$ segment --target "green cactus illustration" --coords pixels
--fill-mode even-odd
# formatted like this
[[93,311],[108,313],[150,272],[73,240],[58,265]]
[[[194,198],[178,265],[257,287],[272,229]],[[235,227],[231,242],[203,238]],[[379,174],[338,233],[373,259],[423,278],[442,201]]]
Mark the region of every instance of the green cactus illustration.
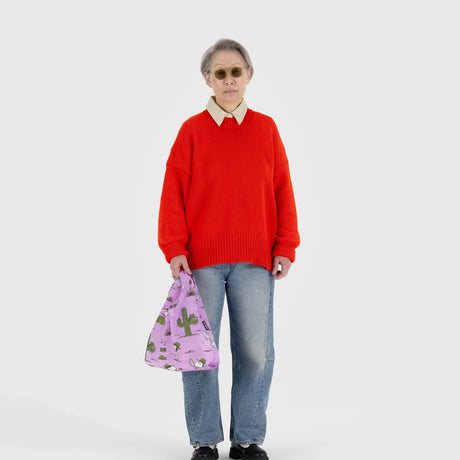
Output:
[[182,310],[182,320],[180,319],[177,320],[177,324],[179,327],[183,327],[185,331],[185,336],[191,336],[192,334],[190,327],[191,324],[198,324],[198,320],[193,313],[189,317],[186,309],[185,306]]
[[156,346],[155,348],[154,342],[150,342],[150,340],[147,346],[147,350],[153,352],[157,351],[156,350]]
[[165,325],[165,319],[164,317],[160,315],[157,319],[156,322],[161,324],[164,325]]
[[166,360],[167,358],[163,355],[161,355],[157,358],[161,360]]
[[168,296],[166,300],[170,302],[174,301],[171,299],[173,298],[169,296],[169,298]]
[[192,284],[192,280],[189,280],[189,285],[190,285],[188,290],[186,292],[186,297],[193,296],[196,294],[194,290],[193,290],[191,286]]
[[168,350],[165,348],[161,347],[160,350],[160,352],[165,352]]

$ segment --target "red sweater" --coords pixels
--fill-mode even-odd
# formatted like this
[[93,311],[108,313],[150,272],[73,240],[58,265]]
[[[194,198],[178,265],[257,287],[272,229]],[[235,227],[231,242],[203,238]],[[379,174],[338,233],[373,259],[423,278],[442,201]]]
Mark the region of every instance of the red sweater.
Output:
[[297,215],[287,156],[275,122],[272,118],[248,108],[240,126],[235,118],[226,117],[219,127],[207,110],[190,117],[182,124],[167,161],[160,203],[158,226],[158,243],[168,263],[175,256],[185,254],[191,270],[215,264],[245,262],[263,266],[271,272],[273,268],[273,257],[277,255],[288,257],[293,263],[295,259],[295,248],[301,244],[297,226]]

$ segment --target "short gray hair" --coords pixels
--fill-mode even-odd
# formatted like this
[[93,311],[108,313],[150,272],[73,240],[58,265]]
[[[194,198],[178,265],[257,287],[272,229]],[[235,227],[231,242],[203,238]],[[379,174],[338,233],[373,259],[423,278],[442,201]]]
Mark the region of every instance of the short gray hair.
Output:
[[217,51],[226,50],[236,51],[240,53],[250,73],[250,77],[252,78],[254,71],[253,67],[252,62],[246,49],[239,43],[233,40],[224,38],[218,40],[215,44],[206,50],[202,57],[201,62],[201,73],[203,76],[204,72],[210,73],[211,60],[213,56]]

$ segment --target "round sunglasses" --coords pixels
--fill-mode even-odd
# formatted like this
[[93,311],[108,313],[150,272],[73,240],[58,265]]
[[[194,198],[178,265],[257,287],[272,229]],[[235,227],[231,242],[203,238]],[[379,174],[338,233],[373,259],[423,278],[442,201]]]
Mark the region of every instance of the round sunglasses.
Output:
[[239,67],[234,67],[228,70],[228,71],[224,69],[219,69],[214,72],[215,77],[219,80],[224,80],[226,77],[228,72],[234,78],[238,78],[242,76],[243,72],[243,68]]

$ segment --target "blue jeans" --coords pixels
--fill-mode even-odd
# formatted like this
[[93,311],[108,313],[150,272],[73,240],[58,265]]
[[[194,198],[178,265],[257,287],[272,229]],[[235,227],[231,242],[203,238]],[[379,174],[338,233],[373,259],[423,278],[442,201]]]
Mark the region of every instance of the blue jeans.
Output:
[[[266,411],[274,364],[273,323],[273,308],[274,276],[265,267],[244,262],[212,265],[192,271],[210,323],[217,346],[219,346],[219,334],[225,294],[227,298],[230,326],[230,338],[232,357],[232,376],[230,440],[239,444],[262,444],[266,433]],[[221,418],[217,370],[182,372],[186,420],[190,441],[193,446],[211,446],[224,440]]]

